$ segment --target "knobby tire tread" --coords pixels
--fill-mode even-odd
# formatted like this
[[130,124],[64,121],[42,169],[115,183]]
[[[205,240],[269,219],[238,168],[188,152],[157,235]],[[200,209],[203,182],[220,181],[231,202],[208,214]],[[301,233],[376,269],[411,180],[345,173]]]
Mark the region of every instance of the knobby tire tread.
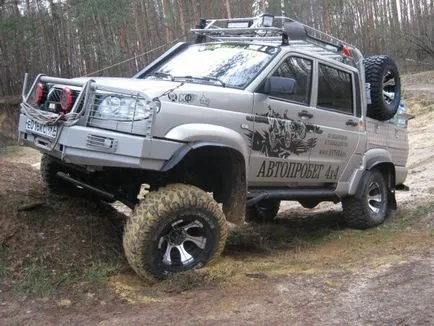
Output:
[[171,184],[154,192],[150,192],[136,207],[125,225],[123,241],[123,245],[126,257],[134,271],[141,277],[149,282],[153,283],[157,279],[164,278],[164,275],[158,275],[151,263],[153,260],[152,254],[154,241],[158,241],[157,229],[159,224],[159,219],[167,219],[172,211],[182,209],[193,209],[204,210],[214,217],[218,226],[217,245],[215,249],[207,263],[207,265],[214,263],[223,250],[227,236],[227,229],[225,216],[217,203],[209,194],[194,186],[183,184]]

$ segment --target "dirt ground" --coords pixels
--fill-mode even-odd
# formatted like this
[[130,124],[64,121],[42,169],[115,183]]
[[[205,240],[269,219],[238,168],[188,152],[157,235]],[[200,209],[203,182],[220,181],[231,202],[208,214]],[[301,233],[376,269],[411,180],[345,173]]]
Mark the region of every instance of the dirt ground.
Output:
[[[90,202],[84,199],[49,195],[40,182],[38,167],[39,154],[30,149],[4,145],[0,147],[0,325],[87,325],[204,324],[208,325],[275,324],[308,325],[312,324],[391,325],[434,325],[434,71],[403,77],[404,95],[410,110],[417,117],[409,123],[410,150],[409,163],[410,172],[407,181],[410,191],[397,193],[399,209],[382,226],[364,231],[345,229],[340,206],[322,204],[311,211],[289,201],[282,204],[276,223],[259,226],[247,225],[232,230],[224,254],[215,265],[152,285],[144,283],[136,277],[126,262],[122,252],[122,227],[129,210],[121,206]],[[28,204],[36,206],[28,210],[23,206]]]

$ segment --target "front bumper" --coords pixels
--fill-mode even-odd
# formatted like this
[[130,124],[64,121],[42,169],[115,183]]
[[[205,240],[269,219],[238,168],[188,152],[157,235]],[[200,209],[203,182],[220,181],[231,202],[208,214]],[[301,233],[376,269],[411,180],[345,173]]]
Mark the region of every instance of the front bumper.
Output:
[[148,138],[96,128],[76,125],[68,127],[66,126],[60,126],[58,131],[59,135],[57,140],[42,136],[26,129],[27,115],[20,114],[18,131],[20,144],[29,146],[60,159],[66,163],[89,166],[100,167],[113,167],[134,168],[159,171],[163,165],[184,144],[176,142],[152,138]]

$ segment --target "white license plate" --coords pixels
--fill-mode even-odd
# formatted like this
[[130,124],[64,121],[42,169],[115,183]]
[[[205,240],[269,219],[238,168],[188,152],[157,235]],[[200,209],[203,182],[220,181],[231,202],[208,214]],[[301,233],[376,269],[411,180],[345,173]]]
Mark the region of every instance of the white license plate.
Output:
[[55,138],[57,134],[58,127],[56,126],[50,126],[41,124],[33,120],[29,119],[27,119],[26,124],[26,130],[41,135],[51,138]]

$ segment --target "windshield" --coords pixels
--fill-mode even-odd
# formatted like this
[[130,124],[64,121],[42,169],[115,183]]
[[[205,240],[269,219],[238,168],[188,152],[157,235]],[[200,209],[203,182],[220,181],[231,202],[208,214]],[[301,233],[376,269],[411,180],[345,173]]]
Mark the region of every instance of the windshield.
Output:
[[245,88],[255,77],[270,61],[277,52],[277,48],[271,46],[246,44],[203,44],[190,47],[164,64],[155,71],[146,79],[159,79],[184,80],[191,82],[205,83],[236,88]]

